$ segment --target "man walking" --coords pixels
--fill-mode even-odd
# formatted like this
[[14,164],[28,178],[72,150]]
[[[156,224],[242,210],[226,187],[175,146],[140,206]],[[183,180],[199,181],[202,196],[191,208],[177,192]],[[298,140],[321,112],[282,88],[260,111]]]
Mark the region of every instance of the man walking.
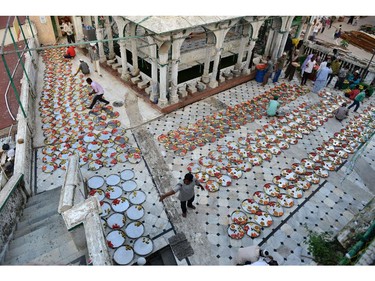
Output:
[[265,86],[268,82],[269,77],[272,75],[272,74],[274,70],[274,66],[273,62],[271,58],[271,56],[267,56],[267,64],[266,73],[264,74],[263,83],[260,85]]
[[89,52],[91,63],[93,63],[95,73],[96,72],[98,72],[99,76],[102,77],[101,71],[100,68],[100,63],[99,59],[100,59],[97,48],[95,43],[90,43],[90,47]]
[[275,67],[275,71],[274,75],[273,82],[274,83],[278,82],[278,79],[284,67],[287,55],[287,54],[288,53],[284,52],[281,57],[277,60]]
[[310,59],[311,60],[307,62],[304,70],[303,73],[301,81],[301,86],[307,85],[306,84],[307,80],[310,76],[316,63],[315,56],[314,54]]
[[184,177],[183,181],[179,183],[170,191],[164,194],[160,195],[160,197],[159,201],[163,201],[165,198],[170,196],[178,192],[179,192],[178,197],[181,203],[182,215],[184,217],[186,217],[187,210],[187,206],[188,207],[192,209],[196,209],[196,207],[192,204],[194,200],[195,196],[195,192],[194,189],[195,185],[199,186],[204,191],[204,187],[200,184],[198,180],[194,178],[193,174],[189,173],[187,173]]
[[93,94],[95,94],[95,96],[91,104],[88,108],[88,109],[92,109],[95,104],[98,100],[105,103],[106,105],[109,104],[109,101],[108,101],[103,98],[104,92],[103,88],[102,87],[99,83],[92,81],[92,79],[87,77],[86,82],[92,87],[92,91],[88,94],[91,96]]
[[330,63],[328,62],[326,65],[319,69],[317,73],[316,78],[313,89],[312,90],[313,93],[317,93],[326,86],[327,83],[328,75],[333,72],[332,71],[330,67]]
[[358,109],[360,105],[360,102],[364,102],[363,101],[365,97],[365,91],[363,91],[361,92],[355,97],[353,103],[347,108],[349,109],[353,107],[354,106],[356,106],[354,110],[355,113]]

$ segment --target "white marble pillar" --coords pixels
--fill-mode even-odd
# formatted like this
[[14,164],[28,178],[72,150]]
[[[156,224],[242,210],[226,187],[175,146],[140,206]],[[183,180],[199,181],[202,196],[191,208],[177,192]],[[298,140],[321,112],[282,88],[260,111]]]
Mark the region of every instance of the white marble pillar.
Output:
[[241,42],[240,40],[240,45],[238,53],[238,57],[237,62],[234,67],[235,70],[241,70],[242,62],[246,45],[246,44],[249,40],[249,36],[251,35],[245,36],[242,35]]
[[177,92],[178,78],[178,68],[180,60],[180,49],[184,39],[178,39],[176,38],[180,38],[184,35],[181,33],[174,35],[172,47],[172,55],[171,76],[171,88],[170,99],[171,103],[177,103],[179,100]]
[[150,46],[150,55],[152,63],[151,66],[151,80],[152,78],[151,85],[152,86],[151,91],[150,100],[153,102],[157,99],[159,95],[158,88],[158,70],[157,51],[155,43],[154,45]]
[[299,38],[301,34],[303,27],[304,23],[306,19],[305,17],[302,17],[300,26],[299,26],[295,35],[295,38]]
[[264,56],[266,56],[270,53],[271,43],[272,43],[275,31],[271,28],[270,28],[268,36],[266,45],[265,47]]
[[277,54],[277,57],[280,57],[284,51],[286,43],[288,37],[289,31],[285,31],[283,34],[279,50]]
[[[132,50],[131,48],[132,55],[133,69],[132,74],[133,76],[137,76],[139,73],[138,59],[137,44],[137,38],[132,38],[131,40],[131,44]],[[135,24],[131,23],[130,24],[130,34],[131,36],[135,36],[136,34],[136,30],[137,26]]]
[[121,78],[126,81],[129,81],[131,77],[129,72],[128,70],[127,61],[126,44],[124,40],[120,40],[119,42],[121,57],[121,61],[122,69]]
[[164,106],[168,104],[167,95],[167,89],[168,89],[167,85],[167,81],[168,61],[168,52],[160,53],[159,51],[159,55],[160,79],[160,97],[158,103],[159,106]]
[[311,16],[309,23],[307,25],[304,35],[303,42],[305,42],[308,40],[308,36],[309,37],[313,26],[313,22],[315,18],[314,16]]
[[215,53],[213,69],[211,74],[209,86],[212,88],[214,88],[218,86],[218,82],[216,79],[217,74],[218,70],[219,63],[221,58],[222,49],[221,47],[217,47],[216,49],[215,47]]
[[280,48],[283,35],[284,34],[279,31],[278,30],[276,37],[276,41],[275,39],[272,53],[271,57],[275,62],[276,60],[278,56],[277,57]]
[[104,38],[104,28],[97,28],[96,30],[96,34],[98,42],[99,52],[99,58],[101,64],[107,60],[106,57],[104,49],[104,45],[102,41]]
[[115,57],[114,49],[113,38],[112,29],[110,21],[109,16],[106,16],[105,19],[105,25],[107,36],[108,41],[109,55],[109,59],[114,59]]
[[106,60],[106,58],[104,50],[104,46],[102,41],[104,37],[104,28],[102,28],[99,24],[98,16],[95,16],[95,20],[96,36],[98,41],[99,55],[100,58],[99,59],[101,63],[105,62]]
[[207,44],[206,47],[206,55],[204,65],[204,69],[203,74],[201,78],[203,83],[207,84],[210,81],[209,70],[211,60],[211,56],[213,45],[209,44]]
[[219,69],[219,65],[223,49],[223,45],[226,33],[230,30],[230,28],[227,28],[223,29],[217,30],[213,32],[216,38],[215,50],[214,61],[213,69],[210,78],[209,87],[214,88],[218,86],[218,82],[216,79]]
[[81,16],[73,16],[73,22],[75,33],[75,35],[76,43],[83,42],[84,35],[83,32],[82,21]]
[[252,38],[249,44],[249,46],[247,50],[247,58],[244,66],[243,69],[242,73],[245,75],[251,74],[250,73],[250,68],[249,70],[250,61],[252,54],[254,48],[256,43],[257,38]]

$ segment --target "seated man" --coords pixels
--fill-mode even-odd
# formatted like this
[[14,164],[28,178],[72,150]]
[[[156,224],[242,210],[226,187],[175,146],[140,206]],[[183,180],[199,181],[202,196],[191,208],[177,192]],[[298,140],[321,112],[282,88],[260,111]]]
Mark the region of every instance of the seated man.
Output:
[[280,106],[280,103],[276,100],[278,100],[278,96],[274,96],[272,101],[271,99],[270,101],[267,108],[267,116],[277,116],[278,114],[277,110]]
[[255,245],[246,247],[242,248],[239,248],[236,257],[236,264],[239,265],[250,264],[254,263],[258,261],[260,257],[266,257],[270,254],[269,253],[266,249],[262,251],[258,245]]
[[341,122],[344,119],[348,117],[348,115],[349,109],[345,107],[348,105],[344,102],[341,107],[338,108],[335,113],[335,118]]
[[84,75],[86,75],[90,73],[90,70],[88,64],[81,59],[79,59],[79,61],[80,63],[78,68],[75,74],[73,75],[75,76],[77,75],[80,70]]
[[67,50],[65,56],[64,54],[64,58],[66,58],[70,59],[75,57],[76,55],[75,51],[75,47],[74,46],[70,46],[66,48],[68,49]]

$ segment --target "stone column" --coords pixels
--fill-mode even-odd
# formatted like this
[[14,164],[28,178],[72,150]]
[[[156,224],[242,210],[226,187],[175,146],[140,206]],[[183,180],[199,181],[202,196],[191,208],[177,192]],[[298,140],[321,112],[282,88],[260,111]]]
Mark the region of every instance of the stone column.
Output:
[[179,99],[178,96],[177,92],[178,78],[178,68],[181,54],[180,53],[181,46],[184,40],[185,39],[177,39],[183,37],[183,33],[179,33],[173,36],[172,53],[171,77],[171,100],[170,98],[171,103],[177,103]]
[[303,42],[306,42],[307,41],[310,34],[313,26],[313,22],[315,17],[313,16],[311,16],[311,18],[306,28],[305,34],[304,35]]
[[251,74],[250,73],[250,68],[249,70],[250,61],[252,54],[257,38],[252,38],[249,44],[249,46],[247,52],[247,58],[244,66],[243,69],[242,73],[245,75]]
[[209,87],[214,88],[218,86],[218,82],[216,79],[219,69],[218,69],[222,51],[223,49],[223,44],[225,36],[225,35],[229,30],[229,28],[225,29],[223,29],[215,31],[214,32],[215,38],[216,36],[215,52],[214,63],[212,72],[210,78]]
[[304,36],[303,41],[303,43],[301,47],[300,48],[300,54],[303,54],[305,50],[305,45],[303,44],[307,41],[313,27],[313,22],[315,17],[313,16],[311,16],[311,17],[308,24],[307,25]]
[[280,47],[283,35],[284,34],[279,31],[278,30],[276,37],[275,43],[274,44],[272,53],[271,58],[275,60],[276,58],[277,60],[277,57]]
[[[131,38],[132,54],[133,69],[132,74],[133,76],[137,76],[139,73],[138,58],[137,47],[137,43],[136,38],[133,38],[132,40]],[[132,23],[130,23],[130,30],[131,36],[135,36],[136,32],[136,25]]]
[[212,88],[214,88],[218,86],[218,82],[216,79],[217,73],[222,51],[222,48],[215,48],[215,53],[213,69],[211,75],[209,86]]
[[163,106],[167,105],[168,101],[166,95],[167,97],[167,81],[168,61],[168,52],[160,53],[159,51],[159,61],[160,73],[160,97],[158,103],[159,106]]
[[152,63],[151,68],[151,76],[152,80],[150,84],[152,85],[150,99],[153,102],[157,99],[159,95],[158,88],[158,66],[157,55],[156,46],[155,44],[151,46],[150,47],[150,55]]
[[126,45],[124,40],[120,40],[119,43],[120,47],[121,59],[122,71],[121,78],[126,81],[129,81],[131,77],[129,71],[128,72],[127,60]]
[[100,59],[99,59],[101,63],[105,62],[106,60],[106,58],[104,50],[104,46],[102,41],[104,37],[104,28],[100,27],[99,25],[98,16],[95,16],[95,20],[96,36],[98,41],[99,55]]
[[110,24],[109,16],[106,16],[105,19],[105,26],[107,35],[109,42],[108,40],[109,55],[109,59],[114,59],[115,57],[113,40],[113,37],[111,23]]
[[273,41],[274,34],[274,30],[272,28],[269,30],[269,34],[268,36],[266,45],[264,53],[264,56],[267,56],[269,54],[272,41]]
[[204,69],[203,74],[201,78],[203,83],[207,84],[210,81],[209,70],[211,59],[212,45],[207,45],[206,48],[206,55],[204,65]]
[[102,41],[104,38],[103,33],[104,35],[104,28],[100,28],[96,29],[96,34],[98,42],[100,62],[101,63],[105,62],[107,60],[106,57],[104,50],[104,45]]
[[178,59],[176,59],[172,58],[171,73],[171,88],[170,97],[171,103],[177,103],[179,100],[177,92],[178,76],[178,66],[180,61],[178,56]]
[[300,26],[298,28],[296,33],[295,38],[299,38],[301,34],[304,23],[306,18],[304,17],[302,17]]
[[244,52],[246,45],[246,44],[249,40],[249,36],[243,36],[242,34],[242,36],[239,49],[237,62],[234,67],[235,70],[240,70],[242,65],[243,55],[244,57]]
[[277,57],[280,57],[284,51],[286,43],[288,37],[289,31],[285,31],[283,34],[280,46]]
[[81,16],[73,16],[73,23],[75,31],[75,38],[77,43],[80,42],[82,42],[84,37],[82,25],[82,21]]

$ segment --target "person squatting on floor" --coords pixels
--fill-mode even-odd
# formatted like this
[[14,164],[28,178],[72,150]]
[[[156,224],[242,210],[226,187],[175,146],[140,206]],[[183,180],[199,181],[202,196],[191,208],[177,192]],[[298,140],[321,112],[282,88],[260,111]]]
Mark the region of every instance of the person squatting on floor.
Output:
[[86,75],[90,73],[90,70],[88,64],[81,59],[79,59],[79,61],[80,63],[78,68],[76,72],[73,76],[76,76],[80,70],[84,75]]
[[64,58],[68,59],[72,59],[76,56],[75,47],[73,46],[69,46],[68,48],[67,46],[66,54],[64,54]]
[[278,113],[277,111],[280,106],[280,103],[276,100],[278,100],[278,96],[273,96],[273,99],[269,101],[269,103],[266,112],[268,117],[273,117],[278,115]]
[[335,117],[338,121],[342,122],[341,121],[348,117],[349,109],[345,107],[348,105],[344,102],[345,103],[342,103],[341,107],[338,108],[335,112]]
[[188,207],[192,209],[196,209],[196,207],[192,204],[194,200],[195,196],[195,192],[194,189],[195,185],[199,186],[203,191],[205,189],[204,188],[196,178],[194,178],[193,174],[189,173],[187,173],[184,177],[183,181],[180,182],[170,191],[161,195],[160,196],[159,201],[163,201],[166,198],[178,192],[179,192],[178,197],[179,201],[180,200],[182,212],[182,216],[186,218],[187,208]]
[[109,103],[109,101],[105,100],[103,96],[104,95],[104,91],[102,86],[98,83],[93,81],[92,80],[91,78],[87,78],[86,81],[92,88],[92,90],[89,94],[90,97],[93,94],[95,94],[95,96],[91,104],[88,108],[88,109],[92,109],[94,105],[95,105],[97,101],[100,101],[106,104],[107,106]]
[[236,257],[236,264],[239,265],[250,265],[259,266],[278,265],[277,261],[274,260],[272,256],[270,256],[268,251],[266,250],[261,250],[259,246],[257,245],[252,245],[254,246],[250,246],[238,249]]

